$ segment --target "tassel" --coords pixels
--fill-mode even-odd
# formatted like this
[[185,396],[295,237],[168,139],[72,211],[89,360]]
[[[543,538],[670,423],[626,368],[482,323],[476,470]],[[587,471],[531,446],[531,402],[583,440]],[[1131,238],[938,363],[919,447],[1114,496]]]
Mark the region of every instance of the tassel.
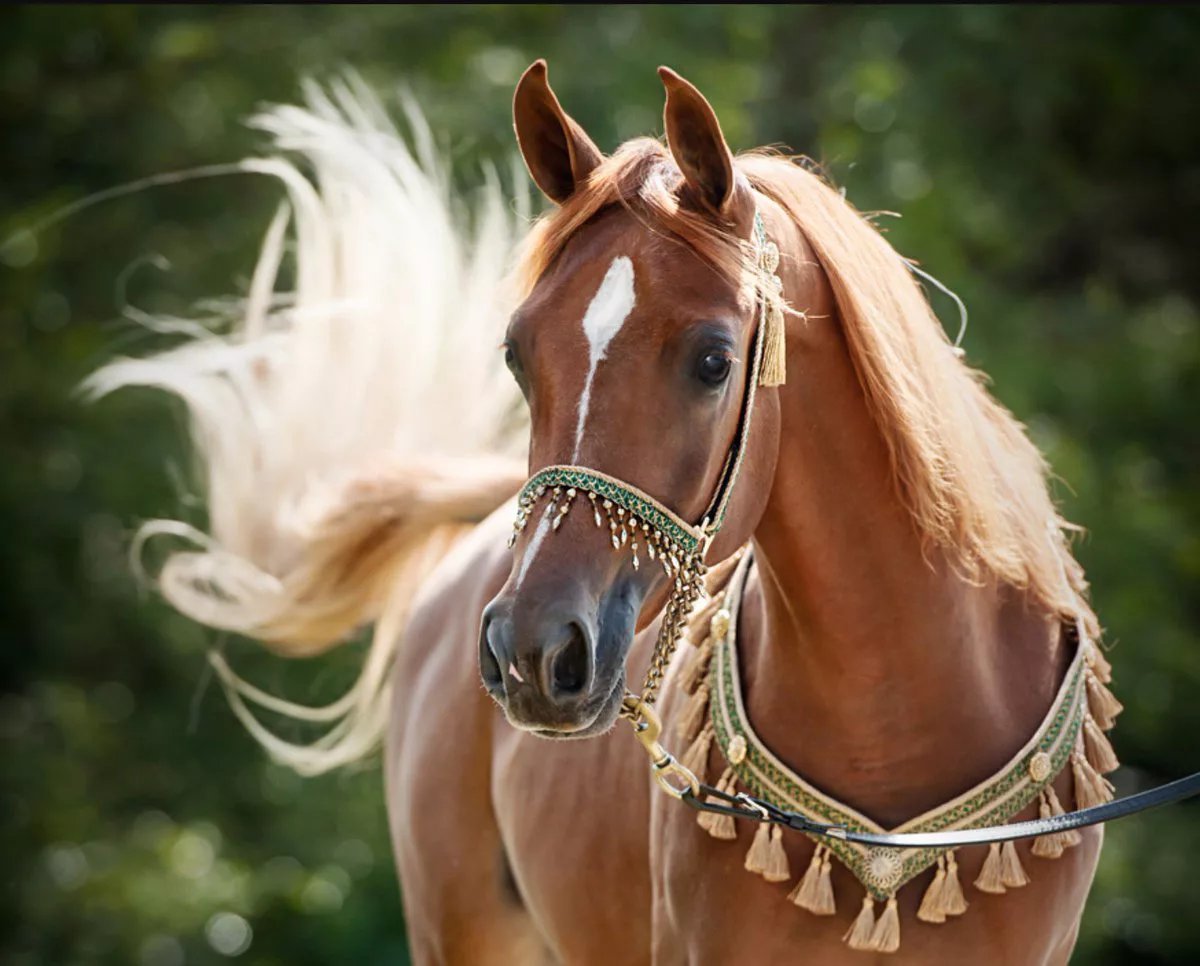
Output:
[[885,953],[897,952],[900,944],[900,925],[896,900],[894,896],[888,898],[884,912],[879,918],[872,933],[871,944],[873,951]]
[[710,639],[710,627],[711,619],[722,606],[724,597],[724,590],[709,599],[690,617],[691,629],[689,639],[694,646],[700,647]]
[[794,904],[816,915],[833,915],[837,911],[830,878],[831,864],[829,858],[829,848],[818,844],[807,871],[788,897]]
[[1000,843],[991,843],[987,857],[977,878],[974,882],[975,887],[983,892],[993,894],[1004,894],[1006,890],[1002,875],[1002,863]]
[[939,924],[945,922],[946,914],[943,904],[946,874],[944,857],[939,856],[937,860],[937,868],[933,879],[924,894],[917,915],[920,920],[928,923]]
[[710,693],[707,683],[702,683],[698,687],[685,706],[676,725],[676,735],[682,739],[690,742],[699,729],[706,712]]
[[[1048,833],[1037,837],[1034,841],[1031,850],[1031,854],[1039,858],[1056,859],[1061,856],[1066,846],[1061,833]],[[1040,793],[1039,812],[1039,817],[1044,820],[1056,814],[1061,814],[1061,805],[1057,813],[1053,811],[1047,792],[1047,788],[1053,794],[1052,788],[1049,786]]]
[[1083,728],[1087,759],[1092,766],[1101,776],[1117,769],[1120,763],[1108,738],[1091,717],[1086,716]]
[[1072,756],[1072,766],[1075,785],[1075,795],[1077,806],[1083,809],[1106,803],[1112,799],[1113,787],[1111,783],[1096,772],[1087,761],[1086,757],[1077,750]]
[[781,297],[776,291],[765,296],[768,300],[763,323],[766,327],[764,335],[763,357],[760,372],[759,385],[766,387],[777,386],[786,383],[786,351],[785,318],[783,309],[778,301]]
[[[1059,833],[1060,839],[1064,849],[1074,847],[1081,843],[1082,837],[1079,831],[1075,829],[1069,829]],[[1051,808],[1051,814],[1056,815],[1064,814],[1064,810],[1052,786],[1047,786],[1044,790]]]
[[959,879],[955,853],[951,850],[946,857],[947,867],[945,883],[943,887],[942,906],[947,916],[955,916],[964,914],[968,907]]
[[1030,880],[1022,865],[1014,842],[1010,840],[1003,843],[1001,847],[1001,881],[1006,888],[1015,888],[1022,887],[1028,884]]
[[[713,812],[701,811],[697,817],[697,824],[715,838],[720,840],[731,841],[737,839],[737,831],[734,816]],[[736,780],[732,768],[727,768],[716,785],[716,789],[722,792],[731,793]],[[707,804],[725,804],[711,795],[707,800]]]
[[681,765],[702,781],[706,770],[711,746],[714,736],[714,730],[710,721],[701,730],[687,750],[681,760]]
[[1106,731],[1111,729],[1114,725],[1116,716],[1123,710],[1123,705],[1099,679],[1095,674],[1089,672],[1086,676],[1089,709],[1093,718],[1101,729]]
[[776,882],[785,881],[791,877],[786,854],[782,842],[782,830],[777,826],[764,822],[758,827],[746,856],[744,866],[747,871],[761,875],[767,882]]
[[874,947],[872,941],[875,928],[874,901],[869,893],[864,898],[862,908],[847,933],[843,936],[843,940],[852,949],[860,951],[873,951]]
[[680,684],[684,691],[690,694],[694,692],[707,675],[713,647],[711,639],[707,638],[690,658],[681,676]]
[[1097,644],[1089,641],[1086,662],[1100,682],[1107,685],[1112,682],[1112,666]]

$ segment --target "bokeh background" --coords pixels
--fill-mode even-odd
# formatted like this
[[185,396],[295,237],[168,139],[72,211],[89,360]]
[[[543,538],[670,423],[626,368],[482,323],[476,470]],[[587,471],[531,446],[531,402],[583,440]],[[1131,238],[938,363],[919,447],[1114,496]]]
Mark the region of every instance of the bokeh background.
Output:
[[[278,189],[262,178],[233,178],[152,189],[87,209],[31,237],[21,230],[88,194],[148,175],[238,159],[262,145],[239,121],[263,102],[295,100],[301,76],[328,78],[351,66],[386,91],[408,85],[449,147],[464,189],[480,181],[480,162],[511,159],[510,89],[526,63],[546,55],[559,96],[604,148],[662,127],[658,63],[671,64],[707,91],[735,148],[780,142],[819,158],[860,209],[899,212],[883,221],[893,242],[963,296],[973,312],[965,347],[1053,461],[1066,514],[1089,529],[1078,551],[1091,576],[1126,711],[1115,733],[1124,792],[1200,768],[1200,277],[1196,228],[1200,215],[1200,11],[1195,8],[373,7],[8,8],[0,14],[0,239],[0,501],[1,833],[0,960],[13,966],[80,964],[387,964],[406,963],[405,930],[387,841],[379,764],[307,781],[271,764],[236,723],[206,675],[204,653],[216,638],[173,615],[130,577],[125,549],[139,520],[177,510],[202,520],[181,437],[181,412],[135,391],[87,408],[71,395],[80,379],[115,353],[151,349],[155,340],[127,318],[127,308],[183,312],[203,298],[242,291]],[[1081,964],[1200,962],[1199,809],[1192,803],[1113,825],[1074,961]],[[264,686],[305,702],[331,698],[351,680],[354,645],[313,666],[287,665],[239,648],[239,666]],[[957,324],[951,303],[932,295],[948,326]]]

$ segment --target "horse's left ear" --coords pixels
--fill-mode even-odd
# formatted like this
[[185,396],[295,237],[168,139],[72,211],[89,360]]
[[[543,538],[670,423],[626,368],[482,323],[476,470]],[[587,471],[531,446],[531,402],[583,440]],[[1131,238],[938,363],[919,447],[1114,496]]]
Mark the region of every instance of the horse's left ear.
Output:
[[748,184],[736,173],[732,154],[725,140],[713,108],[696,87],[669,68],[663,66],[657,69],[667,93],[664,121],[669,149],[695,199],[708,211],[730,222],[739,222],[752,213],[753,203]]

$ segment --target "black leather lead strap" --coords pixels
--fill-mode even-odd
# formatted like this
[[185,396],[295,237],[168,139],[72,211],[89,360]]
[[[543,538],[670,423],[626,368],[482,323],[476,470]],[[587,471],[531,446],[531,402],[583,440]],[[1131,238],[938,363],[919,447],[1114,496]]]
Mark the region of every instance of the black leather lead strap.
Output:
[[815,822],[802,815],[780,809],[762,800],[743,794],[729,794],[705,784],[700,785],[702,794],[717,801],[702,800],[688,790],[681,799],[695,809],[784,826],[813,835],[867,845],[897,848],[953,848],[1026,838],[1096,825],[1163,805],[1177,802],[1200,794],[1200,772],[1166,784],[1104,804],[1047,818],[997,826],[930,833],[876,833],[855,831],[842,826]]

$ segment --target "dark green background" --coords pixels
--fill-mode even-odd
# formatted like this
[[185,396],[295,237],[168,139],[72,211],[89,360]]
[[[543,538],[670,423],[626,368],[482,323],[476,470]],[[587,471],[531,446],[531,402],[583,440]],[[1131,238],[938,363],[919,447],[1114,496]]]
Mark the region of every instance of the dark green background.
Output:
[[[696,82],[713,100],[734,148],[780,142],[821,159],[860,209],[901,212],[885,222],[891,241],[958,291],[972,308],[968,355],[993,375],[996,394],[1024,420],[1064,481],[1057,489],[1068,514],[1091,532],[1079,548],[1113,652],[1117,692],[1128,708],[1115,733],[1124,791],[1200,768],[1200,470],[1197,224],[1200,219],[1200,11],[1161,8],[347,8],[27,8],[0,12],[1,237],[95,191],[146,175],[239,158],[260,143],[239,121],[263,101],[295,99],[300,75],[325,78],[350,65],[384,88],[408,83],[449,145],[464,186],[479,182],[478,161],[509,159],[511,85],[534,56],[546,56],[561,99],[606,150],[626,137],[659,130],[663,95],[653,68],[666,62]],[[267,763],[205,680],[204,650],[213,640],[134,585],[124,557],[131,528],[192,493],[178,411],[146,393],[128,392],[89,409],[70,396],[79,379],[114,353],[155,345],[121,314],[124,306],[180,312],[200,298],[242,290],[278,189],[263,179],[239,178],[161,188],[107,203],[0,249],[0,522],[0,583],[3,887],[0,903],[0,959],[7,964],[211,964],[235,913],[254,930],[241,961],[265,964],[404,963],[404,929],[386,835],[378,762],[346,774],[305,781]],[[1200,956],[1200,811],[1188,804],[1113,826],[1083,928],[1077,963],[1196,962]],[[307,702],[332,696],[352,678],[354,646],[315,666],[282,665],[239,645],[237,661],[261,684]],[[934,303],[952,326],[953,308],[939,295]]]

